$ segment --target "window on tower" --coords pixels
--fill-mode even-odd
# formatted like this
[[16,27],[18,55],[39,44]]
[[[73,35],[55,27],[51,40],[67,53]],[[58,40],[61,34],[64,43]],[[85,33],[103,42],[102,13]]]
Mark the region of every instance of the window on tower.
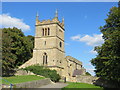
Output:
[[47,36],[47,28],[45,28],[45,36]]
[[62,47],[62,42],[59,43],[60,47]]
[[48,37],[50,34],[50,28],[48,28]]
[[43,56],[43,65],[46,65],[47,63],[47,59],[48,57],[46,53],[44,53]]
[[46,41],[45,40],[44,45],[46,45]]
[[44,27],[42,30],[42,36],[44,36]]
[[42,28],[42,36],[49,36],[50,34],[50,28],[49,27],[47,28]]

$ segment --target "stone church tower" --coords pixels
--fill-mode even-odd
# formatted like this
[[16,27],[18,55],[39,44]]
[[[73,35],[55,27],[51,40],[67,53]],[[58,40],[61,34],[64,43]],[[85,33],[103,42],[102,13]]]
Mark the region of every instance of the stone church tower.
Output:
[[77,75],[83,74],[85,73],[85,69],[82,66],[82,62],[70,56],[65,56],[64,45],[64,31],[65,33],[64,24],[64,19],[62,19],[62,22],[59,21],[58,16],[58,11],[56,10],[54,18],[51,20],[46,20],[40,21],[39,18],[38,13],[36,16],[35,33],[35,40],[33,53],[33,57],[18,68],[24,68],[31,65],[38,64],[44,66],[45,66],[51,69],[55,69],[62,77],[66,77],[68,81],[72,80],[72,77],[75,77]]
[[33,54],[33,58],[24,65],[23,63],[23,67],[34,63],[37,64],[39,64],[43,66],[46,66],[52,69],[56,69],[60,75],[62,74],[63,64],[64,61],[63,61],[65,57],[64,44],[64,20],[63,18],[61,23],[58,19],[58,12],[56,9],[55,16],[52,20],[45,20],[41,21],[37,18],[39,18],[38,14],[36,15],[35,34],[35,40]]
[[36,30],[35,41],[35,45],[33,55],[35,58],[36,63],[39,63],[40,65],[47,66],[53,68],[57,67],[61,68],[63,60],[65,56],[64,47],[64,18],[61,23],[58,19],[58,13],[56,10],[55,17],[51,20],[53,21],[47,20],[43,21],[39,21],[38,18],[39,17],[37,14],[36,19]]

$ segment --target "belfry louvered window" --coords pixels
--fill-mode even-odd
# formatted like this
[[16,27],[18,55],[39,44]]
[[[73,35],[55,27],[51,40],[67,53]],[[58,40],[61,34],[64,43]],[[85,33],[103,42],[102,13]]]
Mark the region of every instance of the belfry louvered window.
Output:
[[43,28],[42,31],[42,36],[49,36],[50,34],[50,28]]
[[44,27],[42,30],[42,36],[44,36]]
[[48,28],[48,37],[50,34],[50,28]]

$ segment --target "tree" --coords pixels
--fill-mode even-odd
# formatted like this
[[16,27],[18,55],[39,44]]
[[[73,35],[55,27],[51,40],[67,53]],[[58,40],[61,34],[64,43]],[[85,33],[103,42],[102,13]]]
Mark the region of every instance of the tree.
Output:
[[11,51],[11,43],[13,40],[9,37],[11,36],[9,36],[3,32],[2,35],[3,35],[2,39],[3,37],[2,44],[2,74],[5,75],[9,75],[10,70],[12,70],[15,60],[15,56],[11,53],[12,49]]
[[115,82],[119,84],[120,82],[120,20],[119,7],[114,7],[112,8],[111,8],[107,19],[105,19],[106,23],[103,27],[100,27],[100,29],[103,34],[104,44],[102,44],[102,46],[95,47],[95,51],[99,52],[98,53],[97,57],[91,60],[91,63],[95,66],[96,70],[95,71],[97,76],[98,76],[106,80],[114,81]]
[[[0,29],[0,66],[2,66],[2,29]],[[0,71],[1,69],[0,74],[1,76],[2,74],[2,67],[0,67]]]
[[2,35],[3,36],[2,41],[3,45],[2,46],[2,54],[3,52],[2,59],[2,63],[3,63],[2,67],[3,71],[3,75],[9,75],[11,70],[15,70],[13,69],[16,68],[27,61],[28,60],[32,57],[33,43],[34,41],[32,40],[34,40],[32,36],[28,37],[30,36],[25,36],[21,30],[14,27],[15,28],[3,28],[2,31],[3,32]]

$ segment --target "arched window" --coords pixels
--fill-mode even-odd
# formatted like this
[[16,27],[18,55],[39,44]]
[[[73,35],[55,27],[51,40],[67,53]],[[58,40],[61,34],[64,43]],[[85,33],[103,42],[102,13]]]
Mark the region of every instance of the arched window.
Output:
[[45,36],[47,36],[47,28],[45,28]]
[[48,28],[48,37],[50,34],[50,28]]
[[48,58],[46,53],[44,53],[43,56],[43,65],[47,65],[47,58]]
[[45,56],[43,54],[43,66],[45,63]]
[[44,36],[44,27],[42,30],[42,36]]

